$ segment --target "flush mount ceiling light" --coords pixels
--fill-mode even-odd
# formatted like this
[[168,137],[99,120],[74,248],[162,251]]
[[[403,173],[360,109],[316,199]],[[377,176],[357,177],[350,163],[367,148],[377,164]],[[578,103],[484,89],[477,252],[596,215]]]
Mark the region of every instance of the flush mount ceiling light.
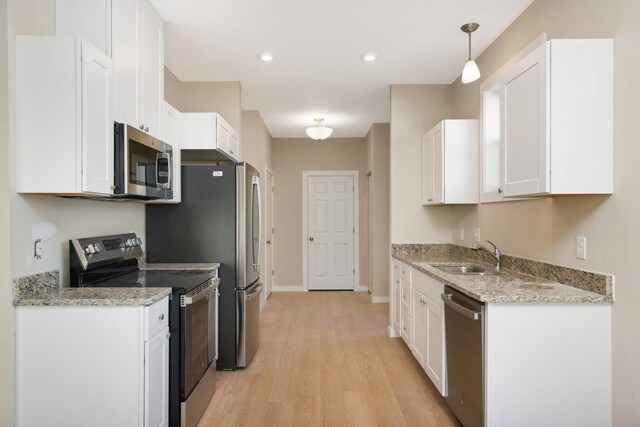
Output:
[[376,56],[372,54],[366,54],[362,56],[362,59],[367,62],[371,62],[375,60],[376,58]]
[[468,34],[468,60],[465,64],[463,70],[461,79],[462,83],[469,83],[477,80],[481,77],[480,71],[476,63],[471,57],[471,33],[475,31],[479,28],[479,24],[475,23],[467,23],[462,26],[461,29],[464,32]]
[[264,62],[269,62],[273,60],[273,55],[266,53],[260,55],[260,59]]
[[328,138],[332,133],[334,129],[327,127],[323,124],[324,118],[317,118],[313,120],[317,123],[315,126],[308,127],[306,130],[307,135],[312,139],[317,140],[323,140]]

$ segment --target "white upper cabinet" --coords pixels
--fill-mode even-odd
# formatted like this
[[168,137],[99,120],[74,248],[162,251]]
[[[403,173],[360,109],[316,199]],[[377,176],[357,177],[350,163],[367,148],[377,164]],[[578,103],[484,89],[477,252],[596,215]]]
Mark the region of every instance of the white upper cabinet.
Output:
[[170,144],[173,148],[172,159],[172,181],[171,186],[173,193],[173,198],[165,201],[166,202],[177,203],[181,202],[181,140],[182,114],[167,102],[163,102],[164,108],[163,139],[166,143]]
[[238,132],[234,129],[217,113],[183,113],[183,134],[181,148],[184,150],[216,150],[231,160],[241,161],[240,151],[239,136]]
[[157,135],[161,135],[161,126],[163,114],[164,87],[164,51],[163,24],[162,20],[153,7],[146,1],[141,1],[139,5],[138,40],[139,45],[138,64],[139,73],[138,78],[139,90],[138,97],[141,102],[139,115],[140,119],[140,126],[144,126],[146,132]]
[[114,120],[131,125],[159,138],[162,134],[164,87],[164,50],[163,21],[147,0],[98,0],[89,2],[76,0],[56,0],[56,34],[70,34],[87,38],[95,43],[100,47],[104,46],[104,52],[113,57],[114,77]]
[[610,194],[613,190],[613,44],[611,40],[554,40],[543,42],[491,77],[482,85],[481,178],[481,201],[498,201],[505,197],[562,195],[567,194]]
[[71,195],[89,194],[104,195],[113,194],[114,129],[113,124],[113,71],[111,59],[85,40],[77,37],[35,36],[18,36],[16,50],[17,144],[17,191],[23,193],[66,194]]
[[449,204],[474,204],[478,201],[477,120],[444,120],[437,125],[423,136],[422,141],[422,205]]

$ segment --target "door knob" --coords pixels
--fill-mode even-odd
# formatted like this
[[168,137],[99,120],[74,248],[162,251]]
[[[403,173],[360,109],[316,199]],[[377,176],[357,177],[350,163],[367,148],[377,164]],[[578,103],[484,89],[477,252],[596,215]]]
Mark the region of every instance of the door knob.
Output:
[[313,237],[309,237],[309,241],[313,242],[314,240],[314,238]]
[[270,245],[272,243],[270,242],[272,241],[268,240],[265,242]]

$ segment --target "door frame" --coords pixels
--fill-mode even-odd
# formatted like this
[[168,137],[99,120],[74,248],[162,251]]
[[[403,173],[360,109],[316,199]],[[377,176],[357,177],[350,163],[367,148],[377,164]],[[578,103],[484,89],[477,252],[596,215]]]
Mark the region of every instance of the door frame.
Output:
[[[273,189],[275,186],[275,178],[272,170],[269,165],[265,162],[265,174],[264,185],[265,195],[264,199],[265,221],[264,250],[265,257],[264,261],[265,265],[265,282],[268,276],[271,284],[271,292],[266,292],[269,290],[267,284],[265,283],[265,293],[266,295],[264,303],[268,299],[273,291],[274,286],[273,281],[274,277],[271,271],[267,271],[267,245],[266,241],[268,224],[268,217],[271,221],[272,228],[274,223],[274,215],[275,193]],[[272,181],[271,180],[272,186],[271,191],[272,195],[271,210],[267,211],[267,194],[269,190],[267,186],[268,181],[266,176],[267,174],[271,175]],[[273,272],[274,266],[274,231],[272,230],[271,235],[272,235],[271,246],[271,269]]]
[[359,225],[359,171],[355,170],[345,170],[343,171],[303,171],[302,176],[302,187],[303,192],[302,203],[303,228],[302,233],[303,267],[303,290],[308,291],[309,280],[308,275],[308,211],[307,207],[308,203],[308,196],[307,192],[308,178],[314,176],[353,176],[354,188],[353,212],[354,218],[354,267],[355,271],[354,280],[354,292],[360,289],[360,270],[359,247]]

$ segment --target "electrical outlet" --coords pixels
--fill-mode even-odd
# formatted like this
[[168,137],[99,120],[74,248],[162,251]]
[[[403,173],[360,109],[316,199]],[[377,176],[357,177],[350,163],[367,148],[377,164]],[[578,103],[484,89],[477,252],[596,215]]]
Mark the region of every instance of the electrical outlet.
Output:
[[460,242],[461,241],[465,240],[464,239],[464,228],[460,228],[459,235]]
[[583,236],[577,236],[576,239],[576,258],[579,259],[586,260],[587,258],[587,238]]
[[479,228],[475,228],[474,231],[474,242],[480,242],[481,240],[480,234],[480,230]]
[[34,259],[39,260],[42,258],[42,240],[41,238],[37,238],[34,242]]

